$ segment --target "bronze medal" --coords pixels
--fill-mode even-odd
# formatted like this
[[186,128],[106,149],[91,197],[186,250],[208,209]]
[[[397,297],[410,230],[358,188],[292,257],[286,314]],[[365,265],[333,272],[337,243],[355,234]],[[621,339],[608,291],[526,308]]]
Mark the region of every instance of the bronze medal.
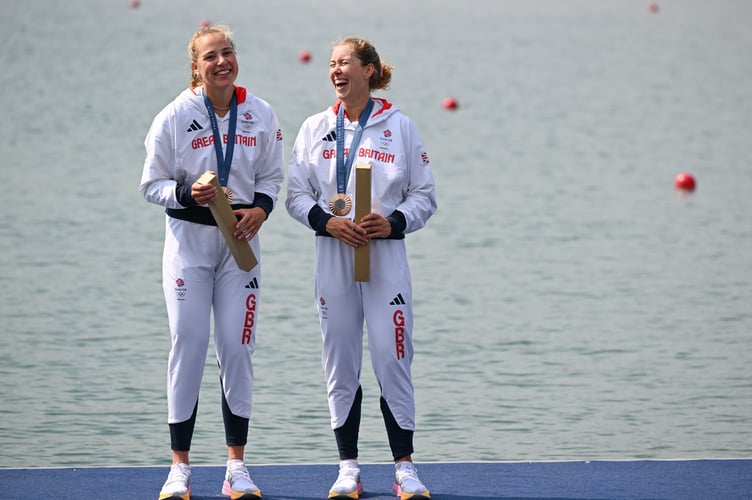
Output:
[[223,185],[222,189],[228,201],[228,203],[231,203],[233,199],[233,194],[231,190],[228,187],[224,186]]
[[339,193],[331,198],[329,202],[329,207],[332,213],[337,216],[342,216],[347,215],[350,211],[352,206],[352,202],[350,197],[346,194]]

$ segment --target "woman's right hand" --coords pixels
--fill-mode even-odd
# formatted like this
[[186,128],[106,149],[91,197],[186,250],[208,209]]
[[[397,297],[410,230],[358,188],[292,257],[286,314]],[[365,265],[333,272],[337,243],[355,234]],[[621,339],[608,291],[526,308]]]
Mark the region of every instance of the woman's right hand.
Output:
[[196,202],[200,205],[207,205],[216,199],[219,193],[215,186],[209,183],[203,184],[196,181],[191,185],[191,195]]
[[359,247],[367,244],[369,240],[365,229],[356,224],[351,219],[340,217],[332,217],[327,221],[326,230],[329,234],[348,245],[354,247]]

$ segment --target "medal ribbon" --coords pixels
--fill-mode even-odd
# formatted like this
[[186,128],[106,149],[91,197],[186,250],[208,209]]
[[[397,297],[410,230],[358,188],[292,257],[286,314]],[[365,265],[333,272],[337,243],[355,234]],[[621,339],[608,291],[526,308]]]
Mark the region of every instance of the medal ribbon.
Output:
[[368,102],[360,117],[354,136],[349,149],[349,153],[345,161],[344,140],[344,105],[342,102],[338,111],[336,122],[336,156],[337,178],[337,193],[345,193],[347,184],[353,161],[355,157],[354,150],[358,145],[364,127],[369,117],[373,107],[373,100],[369,98]]
[[212,103],[206,94],[204,94],[204,102],[208,112],[212,128],[214,139],[214,144],[218,167],[218,175],[221,186],[227,186],[230,171],[234,148],[236,132],[237,112],[237,104],[235,92],[233,90],[230,106],[230,120],[228,132],[228,138],[225,155],[223,155],[221,137],[217,120]]

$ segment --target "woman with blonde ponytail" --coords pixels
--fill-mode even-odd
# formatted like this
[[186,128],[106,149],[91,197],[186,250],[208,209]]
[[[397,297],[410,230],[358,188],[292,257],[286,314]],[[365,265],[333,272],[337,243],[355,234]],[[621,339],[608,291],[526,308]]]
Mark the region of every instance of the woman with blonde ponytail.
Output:
[[[222,492],[234,499],[258,499],[262,494],[250,477],[244,461],[250,419],[254,377],[252,359],[257,331],[261,284],[260,230],[275,205],[283,177],[284,161],[282,134],[275,111],[270,104],[235,83],[239,69],[236,49],[229,28],[221,25],[200,28],[193,36],[188,48],[191,71],[190,87],[184,90],[155,117],[145,140],[146,155],[139,189],[146,200],[166,208],[166,222],[162,278],[172,344],[168,359],[167,384],[168,423],[171,437],[172,467],[159,495],[160,500],[187,500],[190,495],[190,470],[189,453],[196,418],[199,394],[210,337],[210,320],[214,318],[214,340],[222,392],[221,399],[227,450],[227,466]],[[220,197],[227,197],[237,219],[233,236],[249,245],[260,263],[249,271],[239,268],[208,206]],[[216,174],[222,189],[198,180],[206,171]]]

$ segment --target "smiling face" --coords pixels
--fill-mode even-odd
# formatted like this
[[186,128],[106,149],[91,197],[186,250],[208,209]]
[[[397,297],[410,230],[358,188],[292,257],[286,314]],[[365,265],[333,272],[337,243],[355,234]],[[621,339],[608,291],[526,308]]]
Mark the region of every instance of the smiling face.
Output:
[[202,83],[206,89],[222,90],[232,88],[238,73],[237,57],[232,43],[220,33],[209,33],[196,40],[196,58],[192,63],[193,71],[198,73]]
[[356,55],[354,50],[349,44],[340,44],[333,49],[329,65],[329,76],[334,88],[336,97],[343,102],[355,104],[367,101],[370,94],[369,78],[373,74],[374,68],[373,64],[363,65]]

